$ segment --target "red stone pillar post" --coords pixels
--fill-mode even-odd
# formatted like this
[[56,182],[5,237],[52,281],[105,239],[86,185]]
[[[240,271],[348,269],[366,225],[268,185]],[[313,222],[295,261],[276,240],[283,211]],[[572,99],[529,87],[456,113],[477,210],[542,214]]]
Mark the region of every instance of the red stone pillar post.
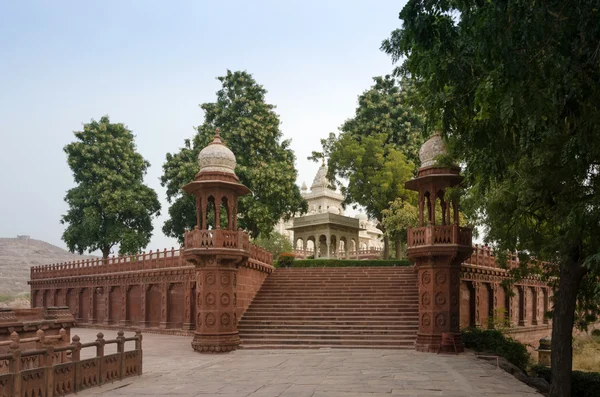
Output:
[[464,345],[461,340],[459,327],[460,317],[459,305],[460,301],[460,269],[461,263],[453,261],[450,256],[431,257],[427,262],[418,263],[419,291],[420,300],[419,309],[419,330],[417,335],[416,350],[427,352],[437,352],[440,344],[442,333],[450,333],[455,335],[455,342],[459,352],[464,351]]
[[120,326],[128,326],[130,323],[128,316],[131,316],[127,309],[128,303],[128,299],[129,292],[131,288],[131,285],[124,284],[120,286],[121,296],[121,319]]
[[170,287],[169,283],[161,283],[161,317],[160,321],[159,328],[166,329],[168,325],[168,295]]
[[237,329],[237,316],[233,298],[236,293],[237,265],[241,258],[232,259],[216,256],[203,257],[196,267],[196,279],[198,295],[196,299],[196,329],[192,345],[193,349],[199,352],[217,353],[222,352],[228,352],[236,349],[240,343],[239,333]]
[[182,328],[185,330],[193,330],[192,305],[192,284],[190,281],[186,281],[184,285],[185,290],[184,293],[184,319]]

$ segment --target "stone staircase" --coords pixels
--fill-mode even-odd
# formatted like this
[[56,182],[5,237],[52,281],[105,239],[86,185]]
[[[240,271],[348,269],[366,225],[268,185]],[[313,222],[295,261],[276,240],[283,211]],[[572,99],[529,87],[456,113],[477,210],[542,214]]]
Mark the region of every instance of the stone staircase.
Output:
[[239,322],[239,330],[243,348],[396,348],[413,348],[418,328],[418,297],[417,278],[412,267],[351,267],[347,268],[304,268],[278,269],[268,277]]

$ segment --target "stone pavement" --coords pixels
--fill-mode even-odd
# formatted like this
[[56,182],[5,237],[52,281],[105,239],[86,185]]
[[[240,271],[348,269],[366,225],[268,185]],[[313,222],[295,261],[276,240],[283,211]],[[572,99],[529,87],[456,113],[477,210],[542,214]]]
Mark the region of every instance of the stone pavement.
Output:
[[[470,354],[454,355],[440,355],[416,352],[411,350],[331,349],[296,350],[241,350],[221,355],[200,354],[193,351],[190,345],[192,338],[149,334],[144,334],[143,347],[143,375],[77,393],[82,397],[96,396],[109,397],[115,396],[246,397],[328,397],[441,396],[463,397],[512,396],[541,396],[533,390],[502,370]],[[72,329],[72,335],[79,334],[82,342],[95,341],[98,330],[84,329]],[[106,339],[112,339],[117,335],[115,330],[102,330]],[[82,358],[95,354],[95,349],[82,350]],[[130,344],[125,350],[133,349]],[[106,354],[114,353],[107,349]]]

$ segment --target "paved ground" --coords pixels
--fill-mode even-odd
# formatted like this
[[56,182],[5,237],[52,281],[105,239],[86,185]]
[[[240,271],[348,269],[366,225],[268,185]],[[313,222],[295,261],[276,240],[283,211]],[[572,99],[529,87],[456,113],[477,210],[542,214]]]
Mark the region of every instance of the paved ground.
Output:
[[[223,355],[208,355],[195,353],[190,346],[191,338],[144,334],[143,348],[144,354],[144,375],[78,393],[80,397],[99,396],[174,396],[189,397],[193,396],[242,397],[324,397],[443,396],[464,397],[507,396],[540,396],[535,391],[501,370],[469,354],[458,355],[438,355],[399,350],[352,350],[348,349],[292,350],[241,350]],[[73,329],[71,335],[78,334],[83,342],[94,340],[97,330]],[[107,340],[116,337],[115,331],[103,331]]]

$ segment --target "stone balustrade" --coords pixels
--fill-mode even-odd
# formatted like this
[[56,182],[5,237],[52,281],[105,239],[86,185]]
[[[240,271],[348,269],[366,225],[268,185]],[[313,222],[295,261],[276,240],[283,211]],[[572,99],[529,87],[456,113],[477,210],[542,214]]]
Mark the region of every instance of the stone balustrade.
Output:
[[[134,337],[125,337],[123,331],[118,331],[116,339],[105,340],[103,334],[99,333],[95,341],[81,344],[79,336],[73,336],[72,343],[61,346],[55,346],[47,337],[43,346],[33,349],[28,349],[23,346],[23,342],[16,333],[12,334],[8,353],[0,353],[0,392],[0,396],[22,397],[27,396],[62,396],[128,377],[142,374],[142,337],[141,332],[137,331]],[[82,349],[95,348],[94,358],[81,358]],[[117,344],[116,353],[104,355],[105,345]],[[126,342],[135,342],[135,348],[129,351],[125,349]]]
[[187,249],[216,249],[220,248],[233,249],[248,250],[250,245],[248,234],[240,230],[236,231],[221,229],[208,230],[194,229],[193,230],[185,232],[184,239],[184,248]]
[[450,225],[431,225],[420,227],[410,228],[408,232],[408,240],[407,244],[408,248],[414,248],[419,246],[432,245],[455,244],[462,246],[471,246],[472,242],[472,230],[468,227],[461,227],[454,224]]

